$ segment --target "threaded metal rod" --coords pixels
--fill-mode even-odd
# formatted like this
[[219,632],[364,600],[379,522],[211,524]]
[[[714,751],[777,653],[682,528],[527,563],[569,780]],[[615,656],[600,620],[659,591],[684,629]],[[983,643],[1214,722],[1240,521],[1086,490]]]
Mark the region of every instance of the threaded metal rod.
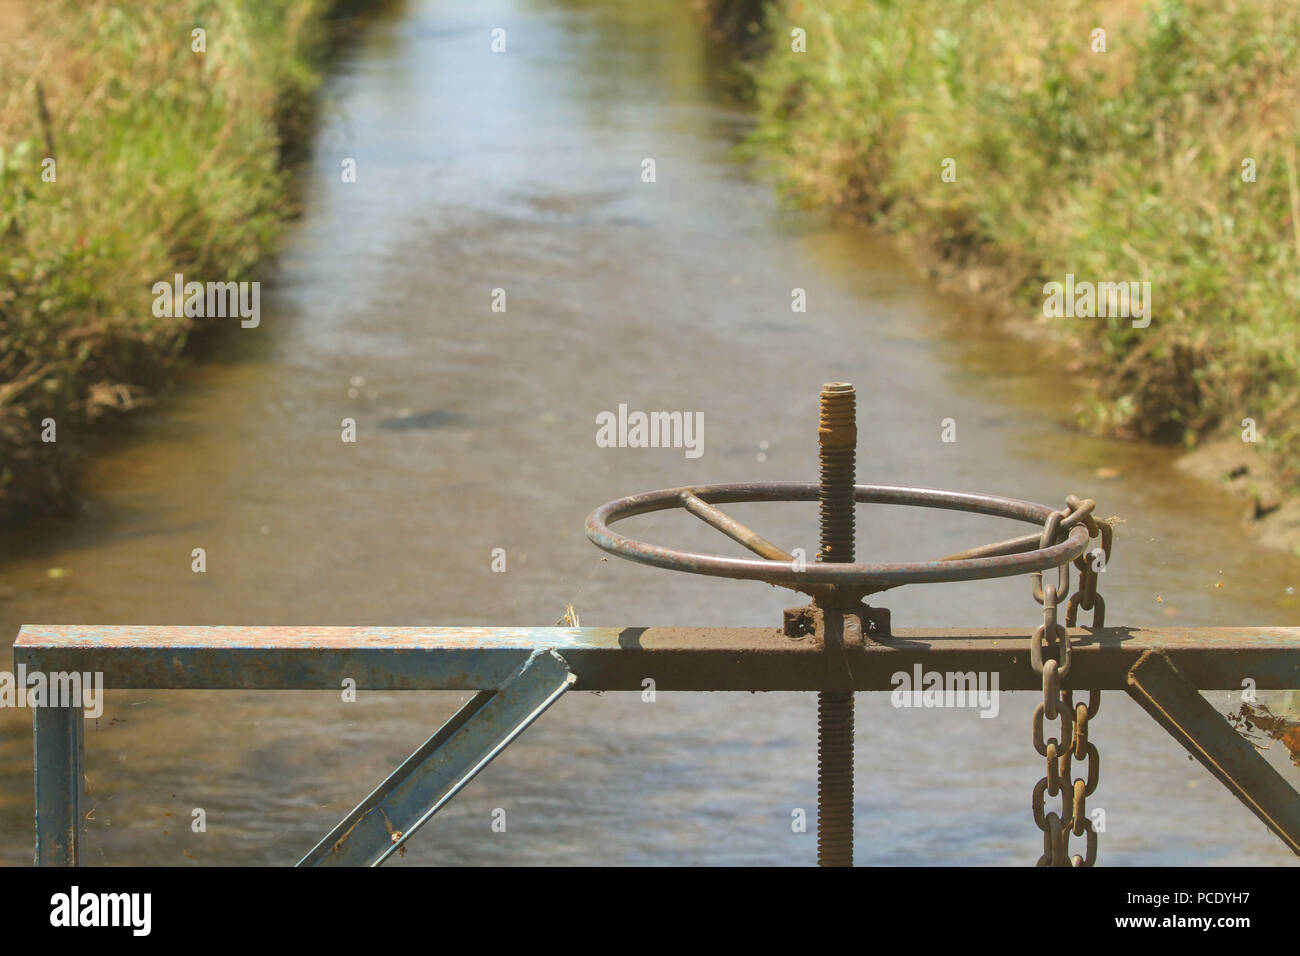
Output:
[[848,867],[853,865],[854,767],[854,700],[852,692],[821,692],[818,696],[818,865],[826,867]]
[[854,559],[856,422],[854,386],[843,383],[824,384],[820,397],[819,442],[820,483],[819,494],[820,542],[819,561],[850,564]]
[[[844,563],[854,561],[856,423],[854,386],[844,383],[826,383],[820,395],[819,448],[820,479],[819,500],[820,543],[818,561]],[[818,866],[853,866],[854,760],[854,698],[851,692],[820,692],[818,698]]]

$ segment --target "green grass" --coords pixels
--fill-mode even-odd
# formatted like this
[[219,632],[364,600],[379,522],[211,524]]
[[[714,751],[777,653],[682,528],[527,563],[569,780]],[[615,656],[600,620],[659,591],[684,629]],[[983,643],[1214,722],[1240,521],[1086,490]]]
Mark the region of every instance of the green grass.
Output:
[[[1300,338],[1300,195],[1296,187],[1300,125],[1300,5],[1291,0],[1163,0],[1096,4],[1065,0],[827,0],[813,4],[789,0],[766,10],[770,50],[754,69],[760,123],[751,143],[792,201],[844,208],[876,226],[900,233],[958,268],[978,266],[998,279],[990,290],[1006,308],[1049,324],[1064,346],[1080,351],[1098,387],[1080,420],[1102,430],[1186,443],[1257,420],[1262,442],[1288,484],[1300,477]],[[1043,285],[1067,275],[1100,281],[1151,281],[1154,307],[1151,327],[1135,330],[1126,318],[1043,318]],[[791,52],[791,29],[807,31],[807,53]],[[1091,51],[1092,30],[1106,29],[1107,52]],[[941,162],[955,159],[957,182],[942,182]],[[1257,181],[1242,182],[1242,161],[1255,160]]]
[[[199,319],[154,318],[152,284],[180,272],[200,281],[255,280],[293,207],[285,158],[302,137],[326,45],[324,23],[330,0],[133,0],[132,4],[62,1],[41,5],[22,28],[0,23],[0,255],[0,521],[66,508],[72,500],[79,437],[166,386]],[[57,180],[42,181],[42,165],[52,139]],[[58,424],[58,442],[41,443],[41,422],[50,417]],[[206,53],[191,50],[191,30],[206,30]]]

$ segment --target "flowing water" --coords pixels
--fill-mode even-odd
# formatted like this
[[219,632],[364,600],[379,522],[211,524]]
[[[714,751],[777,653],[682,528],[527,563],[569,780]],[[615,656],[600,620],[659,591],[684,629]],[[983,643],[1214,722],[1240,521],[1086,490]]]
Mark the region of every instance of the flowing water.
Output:
[[[1297,624],[1298,562],[1256,550],[1237,525],[1238,508],[1172,472],[1168,450],[1087,439],[1062,428],[1079,383],[1040,365],[1030,345],[960,335],[962,302],[937,296],[890,246],[860,231],[788,211],[730,154],[749,117],[726,97],[711,51],[684,5],[499,1],[471,4],[408,2],[358,38],[329,83],[313,158],[302,174],[306,215],[292,230],[257,330],[233,329],[221,354],[96,461],[88,507],[74,520],[10,533],[0,540],[0,624],[11,637],[21,623],[554,624],[572,602],[583,624],[775,626],[790,595],[762,585],[671,574],[601,557],[581,532],[587,511],[608,499],[652,488],[725,480],[815,480],[817,390],[825,380],[855,381],[860,393],[859,481],[992,492],[1055,504],[1074,491],[1124,519],[1104,587],[1110,624]],[[792,810],[815,810],[815,704],[812,695],[569,694],[414,839],[401,863],[812,863],[816,836],[792,831]],[[464,699],[463,695],[284,692],[110,692],[103,716],[87,726],[89,863],[293,863]],[[884,695],[858,695],[858,863],[1027,863],[1041,851],[1028,800],[1042,766],[1029,741],[1033,694],[1005,694],[996,720],[969,710],[895,710]],[[1100,850],[1105,864],[1290,863],[1295,858],[1127,698],[1110,693],[1092,732],[1105,760],[1094,805],[1108,811]],[[915,509],[859,508],[859,557],[920,560],[1028,530],[991,519]],[[890,591],[896,626],[1031,625],[1040,614],[1023,579]],[[31,855],[30,713],[0,710],[0,862],[23,864]],[[703,412],[703,451],[598,448],[596,415],[619,408]],[[815,550],[815,506],[748,506],[733,512],[783,546]],[[728,541],[681,512],[638,519],[642,534],[664,542],[739,554]],[[490,51],[492,28],[506,29],[507,52]],[[191,550],[206,549],[207,573],[191,572]],[[356,419],[358,441],[340,441],[342,419]],[[941,442],[942,419],[956,420],[957,442]],[[806,290],[807,312],[791,311],[792,289]],[[342,182],[343,159],[357,160],[357,182]],[[491,571],[494,548],[506,549],[507,572]],[[656,160],[656,182],[641,181],[644,158]],[[189,827],[196,807],[206,811],[206,833]],[[506,312],[492,312],[493,289],[505,289]],[[492,830],[494,809],[506,810],[506,833]]]

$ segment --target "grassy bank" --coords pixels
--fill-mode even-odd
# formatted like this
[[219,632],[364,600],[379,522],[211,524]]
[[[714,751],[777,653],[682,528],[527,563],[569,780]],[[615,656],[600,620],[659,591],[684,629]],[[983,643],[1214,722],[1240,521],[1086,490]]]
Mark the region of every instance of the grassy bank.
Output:
[[[1289,486],[1300,480],[1300,349],[1297,326],[1300,309],[1300,7],[1291,0],[1172,0],[1084,3],[1073,0],[826,0],[814,3],[781,0],[765,11],[769,50],[755,65],[759,124],[752,143],[788,195],[800,203],[840,207],[877,226],[903,234],[966,289],[1038,324],[1064,347],[1053,359],[1064,369],[1096,378],[1096,399],[1078,412],[1082,421],[1108,431],[1188,444],[1213,434],[1239,432],[1244,417],[1257,421],[1260,445]],[[1044,284],[1078,280],[1151,282],[1152,324],[1140,330],[1127,318],[1045,318]],[[794,29],[806,31],[806,53],[791,51]],[[1094,52],[1097,28],[1105,29],[1105,52]],[[955,182],[942,178],[947,158],[954,160]],[[1246,160],[1253,160],[1255,182],[1242,180]]]
[[[63,0],[30,8],[0,5],[0,521],[65,509],[72,500],[79,444],[91,430],[150,399],[175,373],[179,357],[202,323],[232,320],[154,317],[152,285],[179,272],[199,281],[252,281],[292,210],[285,159],[302,140],[328,39],[325,18],[338,4],[323,0],[139,0],[123,5],[97,0]],[[205,52],[195,52],[194,29],[203,29]],[[49,439],[48,418],[54,421],[56,442]]]

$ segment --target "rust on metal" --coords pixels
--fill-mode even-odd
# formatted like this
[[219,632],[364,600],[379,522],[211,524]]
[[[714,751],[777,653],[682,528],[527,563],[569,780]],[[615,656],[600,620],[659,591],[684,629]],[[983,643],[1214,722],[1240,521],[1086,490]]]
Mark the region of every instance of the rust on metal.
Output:
[[[575,628],[80,626],[26,625],[14,645],[15,661],[48,669],[101,671],[107,688],[337,689],[338,673],[354,675],[360,689],[421,690],[495,689],[539,646],[559,650],[578,677],[577,690],[641,690],[645,676],[665,690],[782,691],[824,689],[825,667],[819,645],[788,638],[781,628],[584,627]],[[1128,672],[1145,650],[1163,649],[1198,689],[1240,689],[1246,677],[1262,690],[1300,688],[1300,628],[1068,628],[1073,664],[1069,687],[1126,690]],[[921,661],[933,669],[999,671],[1001,690],[1041,690],[1041,680],[1028,668],[1028,628],[895,629],[887,643],[866,642],[853,652],[853,683],[855,690],[892,690],[891,675]]]

